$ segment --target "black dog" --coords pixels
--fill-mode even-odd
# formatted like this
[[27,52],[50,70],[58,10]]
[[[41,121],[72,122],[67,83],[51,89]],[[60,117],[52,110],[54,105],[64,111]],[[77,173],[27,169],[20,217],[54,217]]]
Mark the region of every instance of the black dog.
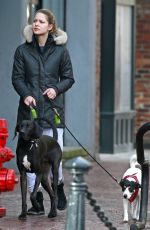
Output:
[[[45,135],[42,136],[42,131],[37,121],[38,120],[23,120],[16,128],[16,132],[19,132],[19,136],[18,143],[16,151],[17,157],[17,164],[20,174],[21,191],[22,197],[22,211],[20,215],[19,214],[19,219],[26,219],[27,213],[26,195],[27,191],[27,181],[26,172],[36,173],[36,179],[34,189],[30,196],[31,202],[33,206],[39,212],[39,204],[36,199],[37,191],[40,184],[41,183],[44,189],[48,192],[50,199],[51,203],[51,207],[48,216],[50,218],[57,216],[57,193],[58,175],[58,171],[62,155],[61,149],[57,141],[52,137]],[[53,190],[51,187],[49,180],[49,176],[50,168],[52,169],[53,179]],[[53,128],[53,133],[56,134],[57,130]]]

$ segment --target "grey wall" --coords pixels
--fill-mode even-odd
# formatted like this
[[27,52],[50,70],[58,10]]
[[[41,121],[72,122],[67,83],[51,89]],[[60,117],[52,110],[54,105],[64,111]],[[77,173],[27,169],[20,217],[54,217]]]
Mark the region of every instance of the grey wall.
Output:
[[[68,126],[77,138],[84,146],[94,152],[95,140],[95,106],[96,77],[95,71],[96,67],[96,5],[96,0],[75,0],[77,1],[67,0],[67,24],[66,26],[69,38],[68,43],[68,47],[72,60],[74,70],[74,74],[76,82],[72,89],[66,94],[66,122]],[[74,139],[73,139],[67,131],[65,133],[65,140],[67,145],[77,145]]]
[[[13,88],[11,82],[11,77],[13,57],[16,48],[22,41],[21,31],[26,22],[26,13],[25,8],[26,1],[22,0],[12,0],[14,1],[6,0],[2,0],[0,10],[0,26],[1,30],[0,43],[0,118],[5,118],[8,122],[9,136],[7,140],[7,147],[10,147],[15,154],[16,140],[12,141],[14,133],[14,129],[16,122],[16,118],[18,101],[18,97]],[[15,158],[8,163],[4,164],[16,168]]]
[[63,28],[64,24],[64,0],[43,0],[43,6],[41,7],[46,8],[52,10],[52,11],[56,16],[58,27]]

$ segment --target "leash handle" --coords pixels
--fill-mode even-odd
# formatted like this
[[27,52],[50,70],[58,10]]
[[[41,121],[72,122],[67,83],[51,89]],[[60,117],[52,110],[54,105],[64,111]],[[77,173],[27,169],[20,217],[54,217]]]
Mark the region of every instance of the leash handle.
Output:
[[61,122],[60,116],[56,108],[53,108],[54,112],[54,121],[56,125],[60,124]]
[[35,109],[30,105],[31,115],[32,119],[37,119],[37,113]]

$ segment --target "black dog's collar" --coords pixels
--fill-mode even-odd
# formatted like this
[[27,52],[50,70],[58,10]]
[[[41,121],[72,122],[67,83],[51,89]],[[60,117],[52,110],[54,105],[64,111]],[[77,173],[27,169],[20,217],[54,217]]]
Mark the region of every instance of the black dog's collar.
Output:
[[30,141],[31,143],[31,145],[29,149],[30,150],[35,146],[37,149],[38,145],[38,139],[35,139]]

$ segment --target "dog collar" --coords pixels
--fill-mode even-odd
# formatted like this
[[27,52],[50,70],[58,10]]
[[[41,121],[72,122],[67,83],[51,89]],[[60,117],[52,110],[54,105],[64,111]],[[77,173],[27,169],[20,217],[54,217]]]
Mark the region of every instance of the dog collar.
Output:
[[[131,203],[134,201],[138,194],[139,190],[139,188],[135,189],[135,191],[130,198],[129,201]],[[136,175],[138,173],[136,173],[132,175],[128,175],[123,178],[125,179],[129,178],[129,177],[134,179],[138,184],[139,182]]]
[[130,198],[129,201],[131,203],[134,201],[138,194],[139,190],[139,188],[135,189],[135,191]]
[[31,150],[33,147],[34,145],[37,149],[38,146],[37,139],[31,141],[31,145],[29,150]]

